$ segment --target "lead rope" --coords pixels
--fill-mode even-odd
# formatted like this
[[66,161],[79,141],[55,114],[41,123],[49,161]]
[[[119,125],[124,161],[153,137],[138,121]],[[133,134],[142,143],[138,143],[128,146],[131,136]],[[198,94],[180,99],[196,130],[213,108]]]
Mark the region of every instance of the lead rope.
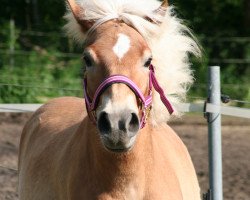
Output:
[[167,98],[163,90],[159,84],[155,76],[155,73],[153,65],[150,65],[150,74],[153,86],[158,93],[159,93],[161,100],[165,106],[167,108],[170,115],[174,112],[174,110],[171,104]]

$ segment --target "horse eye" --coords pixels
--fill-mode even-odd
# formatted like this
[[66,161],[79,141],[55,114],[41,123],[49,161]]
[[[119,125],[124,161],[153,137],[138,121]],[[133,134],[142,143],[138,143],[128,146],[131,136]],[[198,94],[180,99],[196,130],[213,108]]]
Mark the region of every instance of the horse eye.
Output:
[[150,58],[145,62],[144,67],[149,67],[151,63],[152,59],[153,58]]
[[92,59],[88,56],[85,55],[83,58],[84,62],[86,66],[87,67],[91,67],[93,64]]

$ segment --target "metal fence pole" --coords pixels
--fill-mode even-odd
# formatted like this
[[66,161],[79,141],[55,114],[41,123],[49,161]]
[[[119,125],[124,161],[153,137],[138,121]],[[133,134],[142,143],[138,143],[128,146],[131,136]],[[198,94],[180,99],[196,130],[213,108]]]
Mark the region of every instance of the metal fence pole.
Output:
[[[208,134],[209,156],[209,178],[211,193],[212,200],[222,200],[223,198],[222,175],[222,157],[221,134],[221,114],[219,113],[209,113],[208,116]],[[218,66],[211,66],[209,68],[208,91],[208,93],[209,97],[208,102],[216,105],[220,105],[221,100],[220,81],[220,67]]]

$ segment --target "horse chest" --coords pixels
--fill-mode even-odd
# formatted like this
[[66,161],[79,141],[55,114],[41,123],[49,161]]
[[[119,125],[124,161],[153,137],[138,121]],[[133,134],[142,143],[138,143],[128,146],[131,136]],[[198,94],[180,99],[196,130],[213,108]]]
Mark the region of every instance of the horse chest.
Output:
[[143,184],[142,183],[140,184],[136,182],[130,182],[124,185],[120,185],[118,182],[117,184],[111,191],[107,190],[101,194],[96,198],[99,200],[136,200],[142,200],[144,196]]
[[[182,200],[183,198],[180,190],[174,190],[175,187],[167,186],[163,183],[162,184],[162,185],[155,184],[153,180],[152,185],[150,185],[146,186],[145,183],[131,182],[129,184],[122,186],[115,187],[110,190],[96,187],[95,188],[91,187],[91,190],[89,187],[78,191],[77,197],[72,198],[72,200],[80,199],[111,200],[147,200],[158,199],[171,200],[175,199]],[[78,196],[80,191],[83,193],[79,196]]]
[[127,198],[127,200],[134,199],[142,199],[143,197],[142,193],[142,189],[138,187],[139,186],[133,183],[132,183],[130,184],[126,187],[125,188],[124,195],[126,200]]
[[143,193],[137,188],[133,186],[129,186],[123,191],[119,190],[111,191],[100,191],[96,188],[98,191],[95,192],[91,191],[92,192],[85,190],[79,191],[73,195],[71,199],[73,200],[80,199],[84,199],[103,200],[140,200],[144,199],[143,197]]
[[132,186],[128,186],[124,191],[119,191],[103,193],[97,196],[99,197],[95,198],[98,200],[136,200],[134,199],[139,200],[145,199],[143,197],[142,191],[141,193],[136,187]]

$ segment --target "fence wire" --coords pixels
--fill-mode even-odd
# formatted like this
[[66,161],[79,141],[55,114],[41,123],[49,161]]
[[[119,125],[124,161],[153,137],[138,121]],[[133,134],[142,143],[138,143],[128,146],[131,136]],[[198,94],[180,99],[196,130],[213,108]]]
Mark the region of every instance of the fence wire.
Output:
[[55,90],[61,90],[68,91],[79,92],[82,90],[77,89],[61,88],[56,87],[52,87],[36,86],[27,85],[17,84],[1,83],[0,82],[0,86],[11,86],[15,87],[30,88],[36,88],[41,89],[52,90],[50,89]]
[[18,169],[13,167],[5,166],[4,165],[0,165],[0,169],[10,170],[16,172],[18,172]]

